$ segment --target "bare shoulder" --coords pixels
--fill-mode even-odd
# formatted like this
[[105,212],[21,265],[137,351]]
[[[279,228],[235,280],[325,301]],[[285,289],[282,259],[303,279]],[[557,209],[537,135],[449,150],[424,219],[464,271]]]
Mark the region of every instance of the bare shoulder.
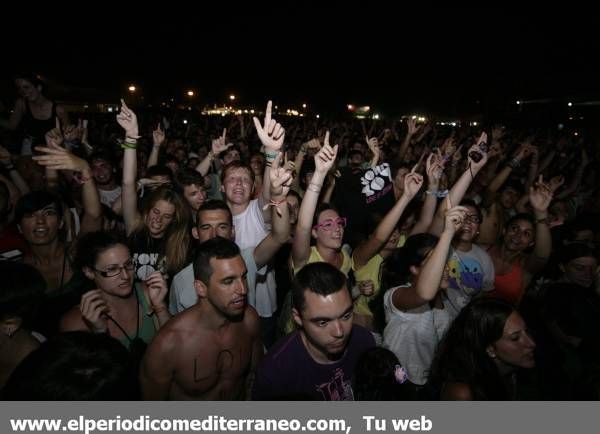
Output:
[[63,315],[60,321],[59,330],[63,332],[72,331],[87,331],[89,330],[84,321],[80,310],[79,305],[72,308]]
[[249,305],[244,313],[244,318],[243,322],[245,326],[251,334],[260,334],[260,319],[258,314],[252,306]]
[[444,383],[441,393],[441,400],[473,400],[473,396],[472,392],[470,388],[466,383],[452,382],[448,382]]

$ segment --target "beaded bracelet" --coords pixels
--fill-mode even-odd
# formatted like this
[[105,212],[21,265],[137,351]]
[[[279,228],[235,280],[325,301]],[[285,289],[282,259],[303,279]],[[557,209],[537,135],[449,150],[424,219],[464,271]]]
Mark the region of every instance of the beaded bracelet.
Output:
[[269,203],[264,205],[263,210],[267,210],[270,206],[274,206],[276,209],[277,214],[281,217],[282,215],[280,207],[280,205],[286,202],[286,200],[285,198],[279,201],[275,201],[271,199]]

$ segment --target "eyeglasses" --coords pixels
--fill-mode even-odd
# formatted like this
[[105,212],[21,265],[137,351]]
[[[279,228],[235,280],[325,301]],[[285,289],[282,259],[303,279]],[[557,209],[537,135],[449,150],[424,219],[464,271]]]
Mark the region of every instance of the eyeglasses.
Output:
[[97,273],[104,277],[114,277],[120,274],[123,269],[127,271],[132,271],[134,268],[134,263],[132,259],[130,259],[122,265],[111,265],[107,267],[104,271],[93,268]]
[[326,231],[332,231],[336,229],[338,227],[345,228],[347,223],[347,218],[345,217],[339,217],[336,219],[328,219],[312,227],[316,230],[320,228],[321,228]]
[[470,214],[472,215],[465,215],[465,221],[476,224],[481,223],[481,221],[478,215],[474,214]]

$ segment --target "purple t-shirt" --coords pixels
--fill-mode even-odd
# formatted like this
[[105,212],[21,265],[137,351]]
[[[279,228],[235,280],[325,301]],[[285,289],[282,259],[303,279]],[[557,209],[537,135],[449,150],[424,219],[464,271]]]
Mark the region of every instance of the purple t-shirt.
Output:
[[328,401],[345,400],[353,400],[353,394],[351,384],[355,366],[360,355],[366,350],[376,345],[370,332],[355,324],[344,356],[333,364],[319,364],[311,357],[302,341],[299,330],[285,337],[275,344],[258,367],[252,394],[252,400],[324,400]]

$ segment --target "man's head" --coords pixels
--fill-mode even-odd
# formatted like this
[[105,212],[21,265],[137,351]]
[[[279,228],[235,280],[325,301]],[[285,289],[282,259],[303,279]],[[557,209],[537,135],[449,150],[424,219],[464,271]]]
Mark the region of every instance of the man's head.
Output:
[[361,168],[362,165],[364,161],[364,155],[361,150],[352,149],[348,154],[348,163],[349,167],[354,168]]
[[174,180],[174,186],[184,198],[194,214],[195,214],[205,201],[207,196],[204,187],[204,178],[200,173],[193,169],[185,167],[183,167],[175,173]]
[[512,209],[524,191],[523,186],[519,182],[512,181],[505,183],[501,191],[500,198],[500,203],[504,209]]
[[237,205],[244,205],[250,202],[254,189],[254,183],[255,177],[251,167],[239,161],[233,161],[222,169],[221,178],[221,189],[227,201]]
[[328,263],[318,262],[304,266],[296,275],[292,283],[293,318],[297,325],[302,328],[306,346],[310,354],[319,361],[333,360],[343,355],[352,331],[353,308],[352,299],[346,285],[346,276],[340,271]]
[[96,184],[102,186],[109,184],[114,181],[114,167],[111,156],[106,152],[98,151],[91,155],[89,159],[93,177]]
[[29,193],[21,197],[17,203],[15,209],[15,220],[18,224],[19,228],[27,242],[31,245],[46,245],[51,243],[56,240],[59,234],[59,230],[63,227],[63,208],[62,203],[59,198],[49,192],[41,190]]
[[198,209],[196,221],[196,225],[192,230],[192,235],[201,243],[218,236],[227,239],[233,240],[235,237],[235,229],[233,225],[233,221],[231,211],[226,203],[220,200],[209,200]]
[[154,181],[172,182],[173,176],[173,170],[166,165],[155,165],[148,168],[146,172],[146,178],[150,178]]
[[248,289],[246,279],[247,272],[245,262],[241,256],[239,248],[233,241],[219,237],[215,237],[201,244],[197,250],[193,265],[195,278],[194,286],[201,301],[210,303],[214,310],[227,319],[239,318],[243,313],[246,307]]
[[230,146],[229,148],[222,152],[219,156],[222,161],[224,165],[228,165],[233,162],[239,162],[241,159],[241,152],[238,146]]

